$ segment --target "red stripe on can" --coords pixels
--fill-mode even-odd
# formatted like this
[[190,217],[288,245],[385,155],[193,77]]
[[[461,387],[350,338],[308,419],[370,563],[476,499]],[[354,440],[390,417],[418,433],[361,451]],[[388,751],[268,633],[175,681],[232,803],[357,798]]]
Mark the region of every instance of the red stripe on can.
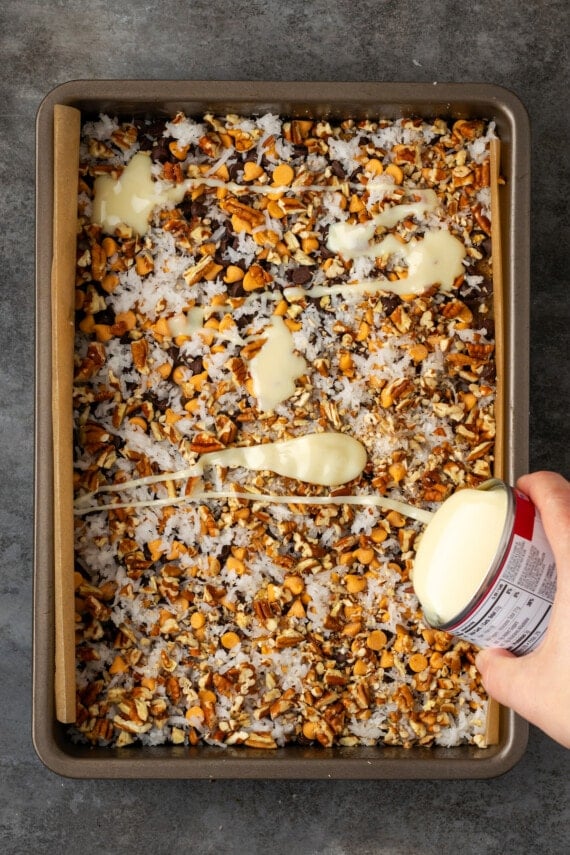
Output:
[[532,541],[533,537],[535,514],[535,509],[533,504],[527,496],[514,488],[516,508],[513,532],[526,540]]

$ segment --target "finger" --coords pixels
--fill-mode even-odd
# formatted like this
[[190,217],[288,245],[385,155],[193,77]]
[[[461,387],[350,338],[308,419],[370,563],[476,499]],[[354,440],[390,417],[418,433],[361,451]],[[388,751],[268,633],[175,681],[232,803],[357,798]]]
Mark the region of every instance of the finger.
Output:
[[558,657],[552,655],[552,650],[548,651],[545,657],[543,644],[543,655],[531,653],[520,659],[501,649],[485,649],[478,654],[476,663],[481,673],[482,681],[489,695],[504,706],[509,707],[563,745],[570,748],[570,729],[566,712],[570,704],[570,688],[565,678],[566,671],[559,669],[565,667],[565,656],[563,651]]
[[517,487],[531,499],[538,509],[545,533],[551,547],[556,563],[559,580],[559,587],[566,592],[565,600],[570,594],[570,483],[558,473],[542,471],[529,474],[522,477],[517,481]]
[[555,545],[564,539],[568,540],[568,534],[570,530],[570,483],[561,475],[555,472],[541,471],[522,476],[517,482],[517,487],[531,499],[538,509],[544,526],[545,532],[550,542]]
[[476,665],[480,672],[483,684],[488,694],[501,704],[511,708],[529,720],[533,720],[536,712],[535,699],[536,695],[532,688],[533,683],[529,678],[529,672],[531,665],[528,658],[522,659],[503,649],[488,648],[479,652],[476,658]]

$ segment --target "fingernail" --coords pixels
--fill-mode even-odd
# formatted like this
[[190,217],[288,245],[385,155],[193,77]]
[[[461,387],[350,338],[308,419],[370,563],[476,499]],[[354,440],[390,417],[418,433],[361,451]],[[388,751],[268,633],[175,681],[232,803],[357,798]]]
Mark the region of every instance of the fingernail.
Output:
[[480,672],[484,666],[486,658],[486,653],[483,649],[476,654],[475,661],[475,665]]

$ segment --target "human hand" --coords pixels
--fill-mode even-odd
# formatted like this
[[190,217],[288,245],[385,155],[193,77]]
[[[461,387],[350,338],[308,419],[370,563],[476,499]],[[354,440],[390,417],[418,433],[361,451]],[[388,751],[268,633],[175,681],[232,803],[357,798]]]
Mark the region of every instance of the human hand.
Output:
[[570,513],[570,483],[560,475],[552,472],[538,472],[520,477],[516,486],[531,499],[538,509],[554,556],[557,570],[557,588],[549,626],[541,643],[537,649],[519,658],[504,649],[483,649],[477,656],[476,663],[487,693],[500,703],[511,708],[564,746],[570,748]]

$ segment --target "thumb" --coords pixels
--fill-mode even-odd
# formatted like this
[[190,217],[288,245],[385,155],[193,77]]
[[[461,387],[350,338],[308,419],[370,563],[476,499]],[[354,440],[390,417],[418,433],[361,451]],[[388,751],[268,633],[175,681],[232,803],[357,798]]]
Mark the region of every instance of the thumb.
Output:
[[503,649],[489,648],[480,651],[476,658],[476,666],[480,672],[483,684],[488,694],[501,704],[511,708],[528,718],[531,714],[532,697],[529,696],[528,662]]

